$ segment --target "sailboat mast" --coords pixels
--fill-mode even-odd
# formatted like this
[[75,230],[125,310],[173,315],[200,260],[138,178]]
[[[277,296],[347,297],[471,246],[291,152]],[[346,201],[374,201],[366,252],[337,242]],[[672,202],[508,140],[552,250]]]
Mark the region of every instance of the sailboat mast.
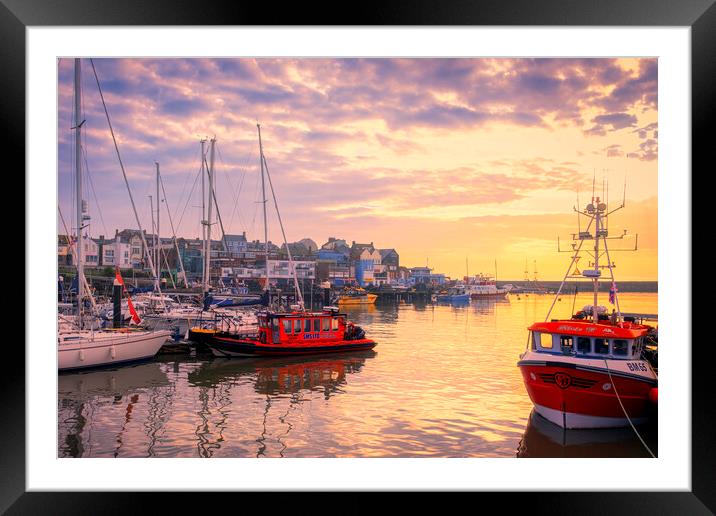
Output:
[[80,329],[82,326],[82,302],[84,294],[84,276],[82,250],[83,246],[82,237],[82,226],[83,222],[82,211],[82,184],[81,159],[81,60],[77,57],[74,61],[75,116],[75,158],[77,227],[76,239],[77,277],[78,281],[77,292],[77,306],[78,322]]
[[261,136],[260,126],[257,122],[258,135],[260,148],[260,169],[261,175],[262,195],[263,213],[264,223],[265,257],[266,281],[266,290],[269,290],[269,265],[268,263],[269,259],[268,236],[266,198],[264,172],[264,163],[263,150]]
[[160,217],[160,209],[161,201],[159,189],[159,163],[155,161],[156,169],[156,197],[157,201],[156,212],[156,234],[155,257],[155,262],[157,265],[157,281],[159,281],[161,277],[161,271],[160,248],[161,247],[159,223]]
[[208,210],[206,235],[207,240],[206,249],[207,251],[205,263],[205,274],[207,281],[205,288],[205,292],[208,292],[208,288],[210,284],[210,269],[211,247],[211,233],[212,217],[213,195],[214,154],[216,137],[210,140],[210,160],[208,173],[209,181]]
[[[205,265],[207,259],[206,226],[206,210],[205,201],[206,197],[205,190],[205,181],[204,177],[205,169],[205,145],[206,139],[200,140],[201,146],[201,164],[200,171],[202,187],[202,211],[201,222],[203,246],[203,260]],[[202,286],[203,292],[208,292],[208,280],[206,274],[206,267],[203,267],[202,274]]]

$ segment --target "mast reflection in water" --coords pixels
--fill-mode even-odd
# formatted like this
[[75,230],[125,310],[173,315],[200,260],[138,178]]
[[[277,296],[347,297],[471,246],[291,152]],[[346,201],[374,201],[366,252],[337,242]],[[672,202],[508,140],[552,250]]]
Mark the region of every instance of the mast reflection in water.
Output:
[[[190,357],[164,356],[143,364],[113,369],[59,375],[58,407],[58,457],[497,457],[646,456],[630,429],[565,434],[549,422],[530,417],[532,406],[513,358],[525,347],[525,328],[546,308],[551,296],[533,296],[501,300],[478,300],[465,304],[368,306],[347,309],[350,318],[380,344],[376,351],[294,358],[268,358],[220,359],[207,354]],[[656,312],[657,294],[621,294],[637,312]],[[560,309],[568,313],[575,300],[565,297]]]

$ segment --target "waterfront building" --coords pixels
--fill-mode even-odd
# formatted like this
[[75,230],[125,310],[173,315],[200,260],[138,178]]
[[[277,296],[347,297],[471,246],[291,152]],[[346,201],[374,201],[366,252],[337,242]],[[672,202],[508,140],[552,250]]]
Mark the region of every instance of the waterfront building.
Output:
[[422,283],[427,284],[431,283],[431,272],[432,270],[428,267],[413,267],[408,269],[410,273],[409,283],[414,285]]
[[316,276],[319,281],[328,281],[332,285],[337,286],[352,285],[355,281],[355,268],[351,263],[350,259],[351,249],[347,244],[345,240],[330,237],[326,243],[317,251],[316,264]]
[[[276,285],[286,285],[292,281],[294,268],[299,281],[306,280],[312,281],[316,279],[316,261],[310,261],[298,260],[290,262],[287,260],[268,260],[268,275],[271,282]],[[260,280],[266,277],[266,270],[264,262],[258,262],[255,264],[236,267],[221,267],[220,272],[221,281],[226,284],[230,283],[234,280],[238,282],[242,282],[248,280]]]
[[227,250],[231,257],[238,257],[242,256],[247,252],[248,248],[248,242],[246,238],[246,233],[244,232],[240,235],[234,235],[228,234],[224,235],[224,240],[226,244]]
[[382,273],[386,272],[382,268],[381,257],[380,253],[372,246],[372,242],[370,247],[363,247],[362,251],[355,262],[355,271],[356,281],[362,286],[368,286],[377,285],[376,280],[376,273],[379,273],[386,283],[388,278]]
[[[129,245],[129,260],[133,268],[144,268],[146,263],[144,245],[142,239],[142,235],[139,230],[129,229],[123,229],[125,230],[115,232],[115,241],[118,237],[121,242],[125,243]],[[143,230],[144,236],[148,246],[153,235],[148,235],[145,230]]]
[[347,244],[346,240],[340,239],[333,237],[329,237],[328,241],[320,247],[322,250],[326,250],[335,251],[348,254],[350,253],[350,248]]

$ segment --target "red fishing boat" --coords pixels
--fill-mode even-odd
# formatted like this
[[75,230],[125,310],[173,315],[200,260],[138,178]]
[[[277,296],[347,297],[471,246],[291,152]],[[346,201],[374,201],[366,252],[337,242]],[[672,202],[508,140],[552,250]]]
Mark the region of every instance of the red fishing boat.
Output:
[[[544,322],[537,322],[529,327],[528,349],[521,356],[517,365],[521,370],[525,386],[537,413],[563,428],[590,428],[617,427],[643,423],[656,406],[658,376],[647,347],[654,345],[655,328],[642,323],[639,317],[626,315],[621,312],[607,242],[611,238],[623,238],[625,234],[615,237],[608,237],[606,218],[610,213],[597,196],[585,209],[577,214],[581,217],[586,216],[590,220],[585,230],[573,235],[572,262],[555,298],[558,299],[568,278],[588,278],[593,282],[594,302],[568,319],[549,319],[554,303]],[[599,279],[603,269],[608,269],[611,282],[610,303],[617,305],[609,316],[606,308],[597,304]],[[589,251],[593,261],[588,269],[580,272],[577,265],[584,242],[590,242]],[[606,257],[606,265],[600,265],[600,257]]]
[[328,353],[369,350],[376,346],[376,342],[365,337],[365,332],[359,327],[348,321],[346,315],[339,312],[337,308],[329,307],[320,312],[303,311],[283,312],[266,311],[258,314],[258,335],[249,337],[223,332],[217,333],[206,342],[214,355],[225,357],[267,356],[295,356]]

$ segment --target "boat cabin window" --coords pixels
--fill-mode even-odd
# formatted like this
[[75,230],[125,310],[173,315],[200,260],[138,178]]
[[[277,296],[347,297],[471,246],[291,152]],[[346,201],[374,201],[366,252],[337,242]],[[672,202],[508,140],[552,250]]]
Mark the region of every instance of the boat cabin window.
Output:
[[307,332],[311,332],[311,319],[305,319],[304,322],[304,332],[309,333]]
[[562,353],[569,354],[573,353],[574,345],[574,337],[570,335],[559,335],[560,343],[560,348]]
[[594,354],[609,354],[609,343],[606,339],[600,338],[594,338]]
[[577,337],[577,349],[578,353],[582,353],[587,354],[591,352],[591,342],[590,338],[584,337]]
[[338,330],[338,318],[332,318],[332,330],[334,331]]
[[536,349],[552,349],[552,335],[544,333],[537,332],[533,332],[533,347]]
[[293,333],[292,332],[292,321],[289,319],[283,319],[284,333],[289,334]]
[[616,339],[612,343],[612,351],[613,355],[618,356],[626,356],[628,353],[628,340]]
[[330,319],[326,317],[324,318],[322,318],[322,331],[330,331]]
[[320,319],[316,318],[314,319],[313,320],[313,332],[319,332],[320,330]]
[[298,334],[299,333],[301,332],[301,325],[302,327],[301,319],[295,319],[294,322],[294,333]]
[[271,323],[271,328],[274,332],[278,332],[279,330],[279,323],[278,319],[274,318]]
[[642,338],[638,338],[633,341],[632,346],[632,356],[637,357],[641,356],[642,346]]

